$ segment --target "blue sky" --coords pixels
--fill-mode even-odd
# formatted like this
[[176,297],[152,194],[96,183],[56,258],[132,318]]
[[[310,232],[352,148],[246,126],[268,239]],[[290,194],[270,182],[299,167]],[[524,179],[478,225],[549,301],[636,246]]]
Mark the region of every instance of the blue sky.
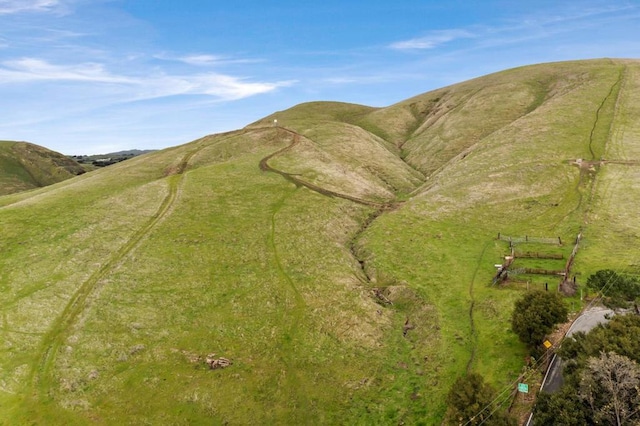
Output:
[[542,62],[607,57],[640,58],[640,2],[634,0],[518,1],[509,0],[389,1],[367,0],[279,1],[235,0],[0,0],[0,139],[30,141],[67,154],[101,153],[133,148],[160,148],[182,144],[207,134],[236,129],[269,114],[305,101],[330,100],[385,106],[430,90],[511,67]]

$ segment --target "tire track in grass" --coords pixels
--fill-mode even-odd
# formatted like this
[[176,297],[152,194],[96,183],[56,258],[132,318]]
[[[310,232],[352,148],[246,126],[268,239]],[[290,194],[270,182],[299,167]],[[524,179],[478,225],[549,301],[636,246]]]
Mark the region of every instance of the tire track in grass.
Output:
[[50,390],[52,383],[51,371],[56,359],[59,349],[67,337],[71,328],[87,306],[87,300],[97,286],[98,282],[122,262],[124,258],[131,253],[150,232],[167,214],[172,207],[178,195],[180,185],[183,180],[185,172],[192,157],[204,147],[204,145],[189,152],[183,157],[173,175],[168,177],[169,188],[167,194],[154,214],[138,231],[134,232],[124,245],[113,254],[111,258],[89,277],[78,289],[73,295],[62,312],[45,335],[38,351],[38,356],[34,361],[31,367],[28,384],[31,388],[31,395],[43,400],[51,397]]
[[287,273],[282,265],[275,240],[276,228],[276,217],[288,198],[292,197],[299,188],[295,188],[291,193],[286,195],[276,203],[275,207],[271,216],[271,222],[270,237],[269,239],[271,248],[274,254],[274,258],[276,262],[276,266],[279,274],[287,282],[288,286],[293,292],[295,296],[297,305],[304,305],[304,301],[299,291],[293,281]]
[[[253,129],[227,132],[218,134],[222,138],[213,142],[195,149],[195,150],[183,158],[175,167],[166,169],[164,174],[171,175],[182,174],[186,169],[190,160],[198,153],[204,149],[214,147],[221,144],[231,138],[241,136],[244,134],[262,130],[264,128]],[[0,310],[5,316],[9,309],[15,307],[15,305],[47,287],[46,285],[43,284],[30,287],[23,287],[23,290],[18,292],[14,298],[5,302],[0,308]],[[195,141],[198,142],[203,140],[207,137]],[[5,328],[7,325],[3,325],[0,329]],[[45,333],[36,333],[41,335]],[[5,207],[7,206],[2,206],[0,209]]]
[[285,306],[281,311],[280,315],[283,334],[281,342],[281,358],[286,368],[286,380],[288,384],[289,391],[292,395],[291,399],[295,399],[297,403],[302,403],[306,405],[306,400],[304,391],[300,389],[300,383],[297,371],[294,367],[295,347],[294,343],[298,334],[299,327],[304,315],[306,308],[306,303],[302,295],[293,280],[283,266],[275,239],[277,231],[277,224],[276,217],[288,199],[296,193],[299,187],[296,187],[293,191],[285,195],[275,204],[271,217],[269,240],[270,249],[272,250],[276,268],[281,279],[286,283],[285,289],[285,293],[292,292],[294,299],[294,308],[289,310],[286,306],[286,295],[285,298]]

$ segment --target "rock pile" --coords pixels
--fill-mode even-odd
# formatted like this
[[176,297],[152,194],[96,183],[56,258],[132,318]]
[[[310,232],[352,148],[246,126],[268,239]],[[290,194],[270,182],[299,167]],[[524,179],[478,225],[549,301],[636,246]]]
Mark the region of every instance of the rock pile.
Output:
[[221,357],[219,358],[215,358],[216,355],[217,354],[213,353],[206,356],[205,363],[211,368],[209,369],[214,369],[225,368],[231,365],[232,365],[232,363],[229,359]]

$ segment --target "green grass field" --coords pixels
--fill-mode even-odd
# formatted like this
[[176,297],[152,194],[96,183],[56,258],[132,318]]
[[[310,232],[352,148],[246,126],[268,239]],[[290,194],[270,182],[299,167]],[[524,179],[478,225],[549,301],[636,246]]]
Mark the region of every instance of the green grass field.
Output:
[[[562,269],[579,231],[584,237],[573,271],[582,285],[589,274],[604,267],[635,272],[640,266],[636,246],[640,222],[633,208],[640,199],[638,180],[640,153],[638,102],[639,62],[599,60],[522,67],[441,89],[383,109],[336,103],[308,103],[280,112],[234,132],[209,136],[181,146],[142,156],[43,188],[0,197],[0,306],[2,310],[0,358],[0,424],[440,424],[446,412],[445,397],[455,379],[469,371],[479,372],[499,390],[509,389],[521,372],[527,352],[508,325],[514,302],[528,286],[557,290],[559,278],[523,274],[516,283],[492,286],[492,278],[510,247],[496,235],[560,238],[564,244],[516,243],[516,250],[559,254],[565,259],[517,259],[526,268]],[[226,369],[211,370],[202,361],[209,353],[233,361]],[[580,168],[571,160],[600,160],[603,156],[609,163]],[[266,163],[279,173],[260,169],[261,160],[282,149]],[[567,301],[574,310],[581,306],[577,297]],[[272,127],[275,118],[285,129]]]

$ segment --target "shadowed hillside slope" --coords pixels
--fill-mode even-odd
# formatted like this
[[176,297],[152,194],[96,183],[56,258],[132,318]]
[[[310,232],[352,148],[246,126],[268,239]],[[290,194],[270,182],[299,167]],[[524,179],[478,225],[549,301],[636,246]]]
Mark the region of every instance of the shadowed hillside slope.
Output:
[[[569,242],[550,246],[517,246],[523,250],[550,250],[568,256],[579,231],[584,237],[574,272],[583,278],[602,267],[640,273],[636,247],[640,223],[633,207],[640,201],[639,61],[598,60],[530,66],[502,72],[421,95],[386,108],[319,102],[303,104],[271,115],[240,130],[206,137],[37,190],[0,197],[0,307],[2,311],[0,359],[0,419],[20,424],[206,423],[211,424],[440,424],[446,413],[445,396],[454,380],[468,371],[480,372],[507,397],[523,366],[526,350],[508,327],[514,302],[528,286],[557,290],[558,277],[525,276],[504,286],[492,286],[492,277],[510,247],[496,235],[531,236]],[[580,306],[578,298],[566,300],[574,310]],[[555,264],[538,261],[537,267],[555,268]]]
[[0,141],[0,195],[4,195],[53,184],[85,172],[81,165],[61,154],[33,144],[21,142]]

